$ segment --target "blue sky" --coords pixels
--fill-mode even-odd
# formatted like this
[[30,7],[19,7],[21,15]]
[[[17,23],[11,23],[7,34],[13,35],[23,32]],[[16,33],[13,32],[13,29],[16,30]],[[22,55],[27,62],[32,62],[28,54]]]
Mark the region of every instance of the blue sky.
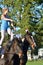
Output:
[[6,8],[8,7],[2,4],[0,4],[0,8]]

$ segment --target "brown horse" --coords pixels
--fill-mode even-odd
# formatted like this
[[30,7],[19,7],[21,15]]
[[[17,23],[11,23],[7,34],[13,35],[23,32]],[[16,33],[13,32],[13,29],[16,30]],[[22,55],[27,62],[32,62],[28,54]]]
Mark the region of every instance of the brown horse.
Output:
[[[20,65],[26,65],[27,59],[27,51],[29,46],[31,46],[34,51],[34,49],[35,45],[30,35],[28,34],[26,34],[24,38],[23,36],[22,40],[21,38],[17,39],[19,38],[14,38],[14,39],[11,43],[11,45],[8,43],[5,48],[5,54],[4,52],[5,56],[4,58],[5,60],[5,65],[12,65],[12,64],[14,65],[14,62],[13,63],[11,61],[17,60],[15,62],[20,61],[19,64]],[[16,58],[19,59],[19,60],[14,59]],[[10,48],[7,48],[8,47]],[[16,57],[16,56],[17,56],[18,57]],[[12,60],[12,58],[13,58],[13,59]]]
[[[12,47],[12,53],[15,53],[19,56],[20,60],[20,65],[26,65],[27,59],[27,51],[29,46],[31,46],[34,51],[34,47],[36,46],[33,41],[30,35],[28,34],[26,34],[24,38],[23,36],[22,40],[21,38],[17,39],[19,38],[14,38],[13,43],[11,49]],[[13,58],[13,60],[14,60],[14,59]],[[11,61],[12,61],[12,60],[11,59]]]

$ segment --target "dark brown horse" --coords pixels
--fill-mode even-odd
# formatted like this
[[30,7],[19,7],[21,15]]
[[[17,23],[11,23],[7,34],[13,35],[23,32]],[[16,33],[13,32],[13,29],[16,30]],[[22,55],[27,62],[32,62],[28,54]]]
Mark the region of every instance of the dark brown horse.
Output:
[[[25,37],[22,38],[22,39],[20,38],[18,39],[18,38],[14,38],[14,40],[11,42],[11,44],[9,43],[6,45],[6,47],[5,47],[5,53],[4,54],[5,54],[5,58],[4,59],[5,59],[5,65],[12,65],[13,64],[14,65],[14,64],[16,65],[14,62],[13,63],[11,61],[14,61],[17,62],[17,61],[20,61],[18,65],[26,65],[26,62],[27,62],[27,51],[29,46],[31,46],[33,50],[34,50],[35,45],[30,35],[28,34],[25,35]],[[20,60],[16,60],[16,58]],[[15,60],[16,60],[16,61]]]

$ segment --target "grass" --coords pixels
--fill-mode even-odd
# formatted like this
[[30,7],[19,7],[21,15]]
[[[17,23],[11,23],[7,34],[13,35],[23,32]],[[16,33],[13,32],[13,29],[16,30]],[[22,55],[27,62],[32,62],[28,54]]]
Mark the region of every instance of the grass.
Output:
[[36,60],[38,61],[35,60],[33,61],[28,61],[26,65],[43,65],[43,60]]

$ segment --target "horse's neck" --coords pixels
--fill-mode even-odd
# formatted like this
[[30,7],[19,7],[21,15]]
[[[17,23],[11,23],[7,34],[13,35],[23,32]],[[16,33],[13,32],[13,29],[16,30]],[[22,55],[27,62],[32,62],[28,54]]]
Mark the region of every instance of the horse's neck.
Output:
[[33,41],[31,37],[32,36],[26,35],[26,39],[29,43],[30,45],[33,44]]

